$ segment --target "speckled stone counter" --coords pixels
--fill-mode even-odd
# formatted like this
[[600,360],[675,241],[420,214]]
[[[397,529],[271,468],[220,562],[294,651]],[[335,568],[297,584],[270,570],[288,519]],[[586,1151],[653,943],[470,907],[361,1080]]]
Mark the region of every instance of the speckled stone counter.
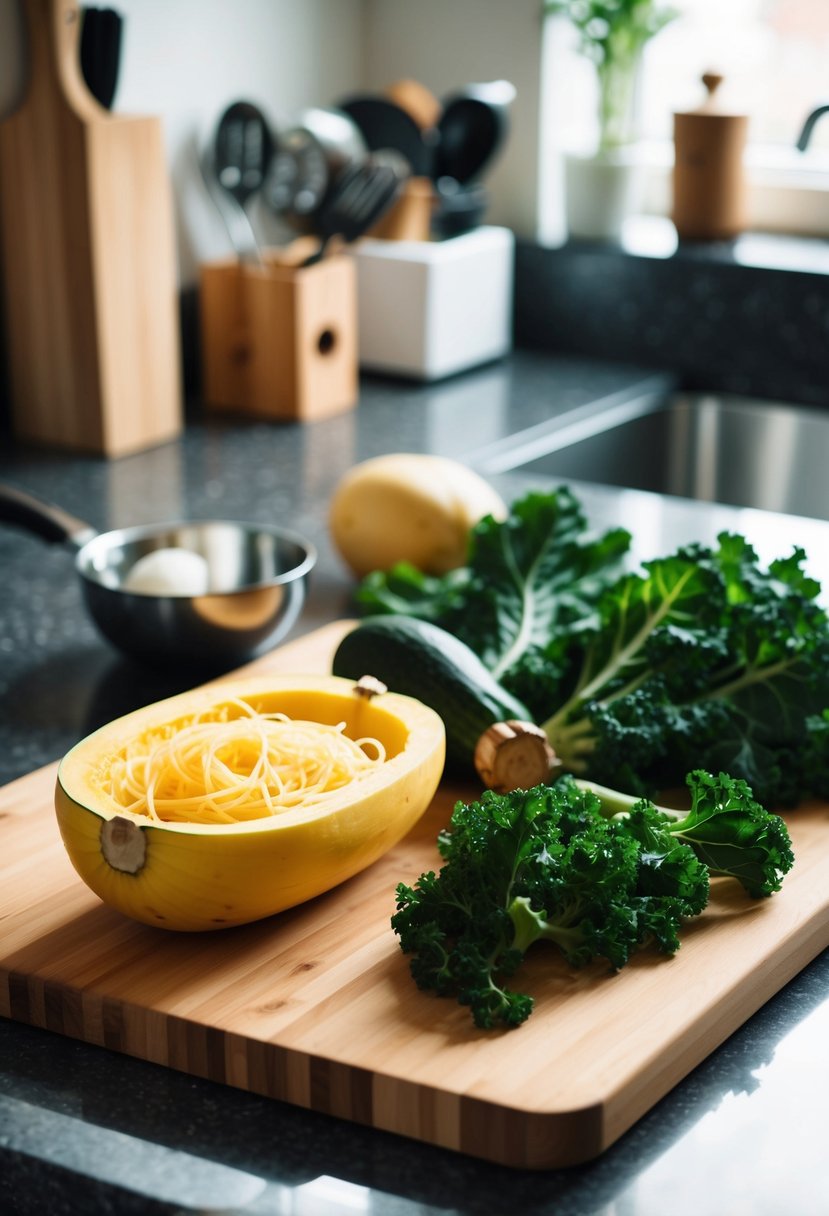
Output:
[[[0,1211],[43,1214],[229,1212],[302,1216],[361,1212],[389,1216],[443,1213],[636,1216],[822,1216],[829,1208],[829,1180],[823,1164],[829,1101],[829,955],[817,959],[602,1157],[588,1166],[539,1174],[511,1171],[216,1085],[0,1019]],[[506,361],[432,387],[366,379],[355,412],[304,428],[192,416],[183,440],[115,463],[9,446],[0,456],[0,478],[60,504],[99,529],[189,517],[285,522],[314,541],[321,553],[298,634],[349,611],[352,584],[327,538],[327,504],[334,485],[351,463],[388,450],[429,451],[461,458],[560,413],[617,393],[655,391],[661,382],[645,369],[520,352]],[[185,687],[184,677],[143,669],[113,652],[86,617],[69,550],[4,527],[0,533],[0,778],[2,784],[58,757],[84,733],[121,712]],[[686,540],[711,540],[723,526],[746,532],[766,559],[788,551],[796,540],[809,551],[814,573],[829,585],[829,525],[584,484],[575,487],[596,527],[620,523],[634,532],[634,559],[665,552]],[[506,497],[539,482],[512,473],[495,480]]]

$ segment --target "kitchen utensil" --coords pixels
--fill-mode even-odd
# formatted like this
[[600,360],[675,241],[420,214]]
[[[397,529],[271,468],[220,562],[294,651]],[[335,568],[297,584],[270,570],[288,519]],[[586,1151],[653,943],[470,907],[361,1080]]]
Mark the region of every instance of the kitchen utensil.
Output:
[[439,239],[447,239],[469,231],[479,226],[483,219],[489,204],[489,194],[485,187],[479,182],[460,183],[454,178],[444,176],[439,178],[435,184],[435,194],[436,200],[432,215],[432,234]]
[[315,217],[316,228],[322,239],[319,249],[305,261],[304,266],[313,265],[322,259],[331,240],[338,236],[348,244],[363,235],[380,219],[396,200],[409,174],[409,166],[403,157],[391,151],[370,153],[363,162],[348,166],[338,178],[325,202]]
[[403,79],[393,83],[385,91],[390,100],[407,112],[423,131],[431,131],[437,126],[442,110],[441,102],[426,86],[415,80]]
[[280,135],[264,185],[263,194],[270,208],[297,229],[305,233],[313,230],[312,216],[322,203],[332,183],[347,166],[363,159],[367,152],[365,141],[355,123],[346,115],[334,109],[313,108],[303,112],[299,125]]
[[360,129],[352,118],[342,111],[333,107],[312,107],[302,112],[298,124],[311,133],[325,153],[331,176],[336,176],[345,166],[363,159],[368,149]]
[[[137,657],[185,667],[227,669],[269,649],[292,628],[303,606],[307,576],[317,560],[315,548],[300,536],[281,527],[226,521],[179,522],[131,527],[102,533],[58,507],[9,486],[0,486],[0,522],[15,524],[50,542],[66,542],[76,550],[75,563],[86,607],[101,632],[114,646]],[[155,595],[125,590],[124,582],[136,562],[152,552],[177,548],[188,550],[203,557],[208,567],[208,592],[203,595]]]
[[242,260],[262,260],[245,204],[262,188],[273,153],[273,139],[268,122],[260,109],[249,101],[237,101],[228,106],[219,119],[213,143],[212,154],[206,162],[205,169],[209,184],[213,179],[228,200],[232,200],[231,205],[219,203],[235,248]]
[[215,167],[214,147],[208,144],[203,150],[199,159],[199,166],[205,186],[225,226],[232,248],[240,262],[262,264],[262,258],[257,237],[247,211],[238,203],[236,199],[220,186]]
[[113,9],[88,7],[81,10],[82,16],[80,47],[80,63],[83,76],[87,86],[94,97],[105,109],[111,109],[116,92],[120,62],[123,22],[122,16]]
[[433,156],[432,137],[429,132],[424,132],[407,112],[390,99],[378,96],[357,96],[346,99],[338,107],[356,123],[370,151],[393,150],[404,156],[409,165],[412,177],[431,176]]
[[329,173],[324,150],[310,132],[303,128],[294,128],[280,135],[263,188],[263,198],[274,213],[282,216],[294,227],[306,232],[310,227],[310,216],[317,210],[329,186]]
[[445,99],[443,111],[437,125],[438,138],[434,153],[433,170],[435,179],[450,177],[463,184],[481,175],[505,141],[509,127],[509,108],[515,96],[515,88],[507,81],[494,81],[469,85]]

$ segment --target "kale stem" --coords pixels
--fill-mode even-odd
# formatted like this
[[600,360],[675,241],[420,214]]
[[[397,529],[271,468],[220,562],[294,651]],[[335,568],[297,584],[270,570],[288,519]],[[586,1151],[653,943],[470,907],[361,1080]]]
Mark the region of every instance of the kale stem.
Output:
[[731,698],[735,692],[757,683],[769,681],[778,675],[786,671],[796,660],[792,658],[787,658],[766,666],[749,667],[739,676],[714,690],[710,690],[688,702],[694,704],[704,700],[719,700]]
[[541,548],[524,576],[516,564],[512,548],[505,555],[506,563],[522,601],[521,622],[519,630],[511,645],[494,666],[492,670],[493,677],[497,680],[515,663],[528,648],[535,619],[534,592],[538,571],[542,563],[546,559],[548,549],[554,539],[552,531],[547,541]]
[[[664,595],[656,609],[646,614],[643,624],[624,646],[618,646],[618,639],[624,635],[623,612],[617,630],[617,642],[610,658],[596,674],[589,674],[589,649],[579,684],[571,696],[542,726],[552,745],[560,724],[577,707],[592,699],[601,689],[618,675],[642,647],[647,639],[662,621],[672,610],[675,602],[681,595],[685,584],[694,574],[694,570],[689,568],[677,582],[669,595]],[[636,686],[636,682],[649,673],[642,673],[629,681],[631,692]],[[625,688],[613,694],[613,698],[624,694]]]
[[592,793],[601,800],[602,812],[608,819],[617,814],[627,814],[638,800],[636,796],[629,795],[594,782],[581,779],[576,779],[577,786],[584,791]]
[[552,719],[543,726],[549,743],[561,764],[570,772],[585,772],[588,766],[586,760],[578,758],[589,755],[595,750],[596,740],[593,725],[588,717],[571,724],[554,725],[556,719]]
[[[599,798],[603,815],[607,818],[611,818],[617,815],[627,815],[636,803],[642,800],[639,796],[626,794],[619,791],[585,779],[575,778],[575,784],[584,791],[592,793]],[[683,813],[657,804],[656,809],[660,812],[676,820],[682,818]]]
[[676,600],[680,597],[686,583],[696,571],[689,568],[674,587],[670,596],[664,596],[656,610],[646,616],[642,626],[631,638],[627,644],[616,651],[614,656],[605,666],[580,692],[580,699],[584,701],[592,699],[597,692],[620,672],[633,656],[640,650],[644,643],[665,616],[669,614]]
[[566,725],[562,725],[556,732],[556,738],[571,741],[590,735],[593,731],[593,726],[589,717],[585,717]]
[[605,707],[611,704],[616,700],[633,692],[652,675],[661,669],[655,666],[650,669],[645,669],[636,676],[631,679],[624,685],[608,696],[603,698],[597,702],[600,706]]

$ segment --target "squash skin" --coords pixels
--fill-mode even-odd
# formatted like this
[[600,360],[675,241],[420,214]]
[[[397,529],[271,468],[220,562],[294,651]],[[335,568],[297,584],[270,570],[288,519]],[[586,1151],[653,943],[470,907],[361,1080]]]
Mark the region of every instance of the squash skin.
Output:
[[[76,745],[63,760],[58,773],[55,798],[57,820],[66,850],[77,873],[98,897],[131,918],[162,928],[184,931],[215,930],[262,919],[303,902],[343,882],[379,858],[408,832],[428,807],[443,771],[446,735],[438,714],[414,699],[387,692],[368,700],[353,693],[354,682],[332,676],[274,676],[225,681],[211,688],[170,698],[110,723]],[[155,724],[167,723],[230,697],[249,697],[294,716],[331,723],[346,720],[348,733],[377,735],[394,754],[369,778],[335,793],[326,808],[289,811],[274,817],[226,826],[198,824],[162,824],[121,810],[95,786],[95,775],[119,744]],[[104,822],[118,815],[140,825],[146,844],[146,862],[136,875],[113,868],[101,851],[101,830]]]

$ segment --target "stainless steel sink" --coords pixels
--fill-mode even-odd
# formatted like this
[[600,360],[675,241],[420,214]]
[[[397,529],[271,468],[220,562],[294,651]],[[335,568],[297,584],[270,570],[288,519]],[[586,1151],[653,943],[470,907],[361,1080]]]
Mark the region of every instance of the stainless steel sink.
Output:
[[732,396],[679,393],[666,400],[647,395],[616,404],[568,427],[558,422],[548,433],[537,427],[532,434],[514,436],[506,443],[481,454],[474,466],[486,474],[516,470],[567,480],[586,481],[829,520],[829,412]]

